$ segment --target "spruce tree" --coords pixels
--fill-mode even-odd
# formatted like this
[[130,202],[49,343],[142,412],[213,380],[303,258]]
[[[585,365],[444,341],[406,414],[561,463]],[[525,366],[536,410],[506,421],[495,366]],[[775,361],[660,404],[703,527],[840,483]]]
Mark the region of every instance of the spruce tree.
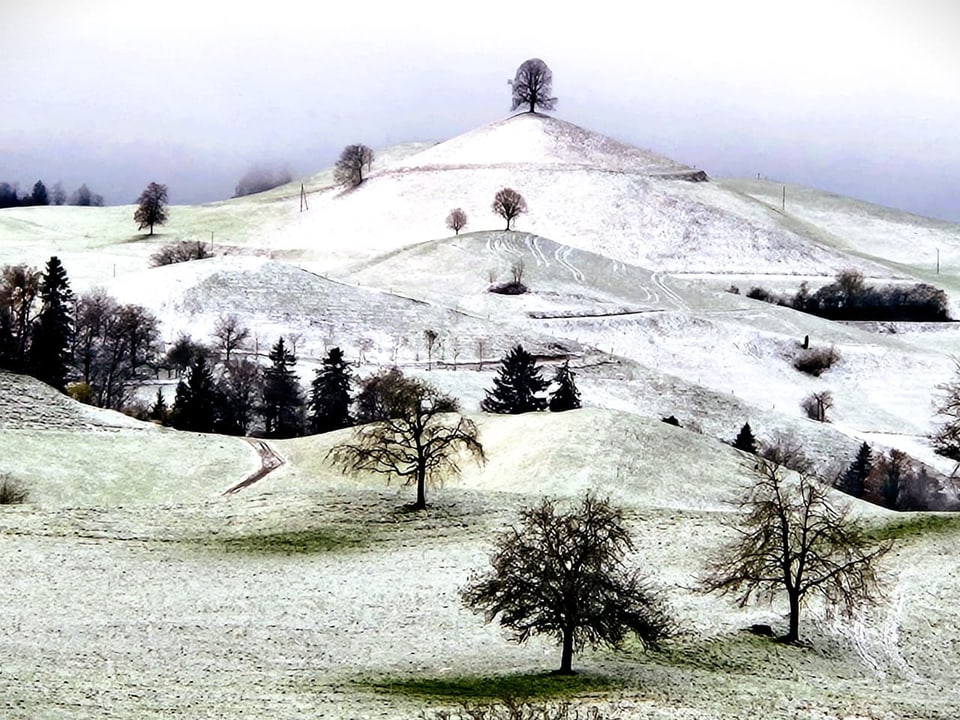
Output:
[[302,424],[303,399],[298,377],[292,369],[296,362],[294,354],[287,349],[281,336],[268,355],[271,365],[264,370],[263,399],[261,410],[264,419],[266,435],[270,437],[279,438],[293,437],[301,433]]
[[494,389],[486,391],[486,396],[479,406],[486,412],[504,414],[516,414],[545,409],[547,403],[546,399],[538,395],[546,389],[549,384],[541,377],[541,369],[537,367],[532,356],[517,344],[501,362],[499,372],[494,381]]
[[866,482],[871,473],[873,462],[871,447],[864,441],[859,448],[856,457],[844,473],[838,484],[840,490],[854,497],[862,497],[866,489]]
[[186,382],[182,380],[178,383],[175,401],[171,412],[172,424],[176,429],[200,432],[213,432],[217,421],[218,394],[211,370],[203,355],[198,355],[188,370],[188,378]]
[[551,411],[558,412],[581,408],[580,395],[574,380],[575,374],[569,367],[569,363],[565,362],[556,372],[552,382],[558,385],[550,396],[548,406]]
[[150,419],[157,421],[164,425],[168,424],[169,416],[169,410],[162,389],[158,388],[154,404],[151,408],[149,414]]
[[33,376],[60,390],[64,390],[74,326],[71,307],[74,297],[70,289],[66,272],[58,256],[52,256],[48,261],[44,272],[41,276],[39,292],[41,300],[41,311],[33,326],[30,350],[30,371]]
[[745,422],[738,434],[733,443],[733,447],[745,452],[752,454],[757,454],[758,449],[756,440],[748,422]]
[[311,386],[311,393],[309,403],[309,428],[311,433],[321,433],[352,426],[350,414],[351,397],[350,396],[351,372],[339,347],[333,347],[322,361],[323,367],[316,370]]

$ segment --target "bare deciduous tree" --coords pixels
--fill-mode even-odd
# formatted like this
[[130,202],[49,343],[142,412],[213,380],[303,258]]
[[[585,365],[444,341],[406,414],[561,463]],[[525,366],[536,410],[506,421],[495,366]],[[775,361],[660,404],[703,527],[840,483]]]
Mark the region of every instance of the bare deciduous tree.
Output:
[[355,144],[345,147],[335,165],[334,172],[334,179],[338,184],[355,187],[362,183],[364,168],[369,172],[374,158],[373,150],[362,144]]
[[454,231],[457,236],[460,230],[464,228],[467,224],[467,216],[464,210],[460,208],[456,208],[451,210],[446,219],[446,227]]
[[434,348],[438,338],[438,334],[433,329],[428,329],[423,332],[425,345],[428,355],[428,371],[432,369],[432,357]]
[[808,418],[821,422],[827,422],[827,411],[833,407],[833,397],[831,391],[822,391],[811,394],[801,402],[801,406]]
[[543,499],[538,506],[521,510],[521,526],[508,529],[495,540],[495,552],[491,559],[492,569],[482,574],[476,572],[461,593],[464,604],[475,611],[484,613],[488,623],[499,615],[501,625],[513,631],[515,641],[523,642],[533,635],[544,634],[554,637],[562,647],[559,674],[572,674],[572,655],[585,645],[605,644],[618,648],[628,633],[633,633],[646,645],[655,646],[673,630],[662,599],[636,570],[627,569],[624,556],[635,548],[625,524],[622,510],[588,492],[576,508],[560,512],[553,500]]
[[377,389],[377,402],[384,419],[356,428],[350,442],[333,447],[326,457],[335,465],[352,474],[371,472],[397,478],[405,485],[416,484],[418,498],[411,508],[418,510],[426,508],[425,491],[427,483],[439,484],[446,476],[460,474],[459,458],[464,454],[481,463],[485,458],[476,424],[460,415],[458,402],[426,382],[405,377],[394,368],[386,377],[390,381],[380,383]]
[[527,212],[527,207],[526,202],[520,193],[510,188],[503,188],[496,193],[492,206],[493,211],[507,221],[506,230],[510,230],[511,223],[519,214]]
[[937,415],[946,419],[934,431],[929,437],[935,452],[960,463],[960,359],[954,358],[955,372],[952,379],[936,386],[941,393],[935,405]]
[[214,324],[214,336],[217,341],[217,348],[223,352],[225,364],[230,364],[231,354],[234,350],[241,349],[249,336],[249,329],[243,326],[236,314],[220,315]]
[[[736,502],[741,512],[730,521],[738,536],[722,548],[710,562],[701,583],[702,591],[735,595],[741,606],[754,599],[771,602],[782,593],[786,594],[789,608],[789,628],[782,641],[796,643],[799,639],[800,608],[810,596],[821,595],[832,608],[849,615],[883,597],[878,563],[890,549],[890,543],[872,541],[859,522],[852,518],[847,505],[834,505],[829,499],[830,488],[819,479],[797,444],[782,440],[777,445],[765,451],[763,457],[751,458],[750,466],[757,481]],[[787,467],[797,468],[797,479],[789,478]]]
[[511,111],[523,106],[528,106],[528,111],[533,112],[537,109],[552,111],[556,108],[557,98],[549,96],[552,91],[552,72],[543,60],[535,57],[527,60],[520,65],[512,82],[512,102]]
[[152,181],[144,190],[138,199],[138,207],[134,215],[135,222],[139,223],[138,229],[142,230],[145,227],[149,227],[149,234],[154,235],[154,225],[163,225],[167,220],[167,186]]

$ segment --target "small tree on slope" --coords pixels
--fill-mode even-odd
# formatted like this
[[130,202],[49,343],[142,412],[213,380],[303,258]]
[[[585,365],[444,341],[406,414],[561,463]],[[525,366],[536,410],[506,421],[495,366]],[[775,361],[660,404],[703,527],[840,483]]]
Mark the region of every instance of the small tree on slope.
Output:
[[527,208],[526,201],[520,193],[510,188],[503,188],[496,193],[492,206],[492,210],[506,221],[506,230],[510,231],[512,222],[519,214],[527,212]]
[[581,408],[580,394],[574,381],[575,373],[569,367],[569,363],[565,362],[557,370],[552,382],[557,386],[550,395],[548,403],[550,411],[559,412]]
[[739,432],[733,443],[733,447],[745,452],[752,454],[756,454],[758,449],[756,440],[748,421],[742,427]]
[[502,361],[498,374],[494,379],[494,389],[486,391],[486,396],[479,406],[485,412],[504,414],[517,414],[545,409],[547,402],[539,394],[546,390],[548,383],[542,378],[540,369],[535,363],[533,357],[517,344]]
[[30,369],[34,376],[59,390],[64,391],[67,367],[71,354],[71,347],[74,330],[72,306],[74,297],[70,289],[65,269],[57,256],[51,256],[40,279],[39,293],[42,303],[41,311],[33,327],[30,349]]
[[151,182],[139,197],[137,210],[135,211],[134,220],[139,223],[138,229],[142,230],[145,227],[149,227],[149,234],[154,235],[154,225],[163,225],[167,219],[166,205],[167,201],[167,186],[153,182]]
[[[799,640],[800,608],[810,596],[821,595],[831,607],[849,615],[881,598],[881,582],[878,572],[880,559],[890,550],[890,544],[873,542],[858,522],[849,515],[849,507],[836,507],[828,500],[829,489],[815,475],[797,446],[782,442],[750,462],[756,483],[744,492],[738,502],[741,512],[730,522],[739,536],[724,546],[710,562],[700,585],[703,591],[735,595],[742,606],[754,598],[770,601],[780,593],[786,593],[789,610],[789,629],[782,641],[794,643]],[[787,465],[797,470],[797,482],[788,477]]]
[[326,457],[335,465],[352,474],[371,472],[398,478],[406,485],[415,484],[417,488],[417,499],[412,508],[417,511],[426,508],[425,490],[428,483],[439,484],[446,476],[460,474],[459,456],[464,453],[478,462],[483,462],[485,457],[476,425],[470,420],[460,415],[458,402],[426,382],[405,377],[398,371],[386,376],[387,381],[377,384],[377,403],[384,419],[357,428],[350,441],[332,448]]
[[527,60],[520,65],[512,82],[512,111],[524,106],[528,106],[528,112],[533,112],[537,109],[552,111],[556,108],[557,98],[550,96],[552,89],[552,72],[543,60],[535,57]]
[[655,647],[673,631],[664,603],[637,571],[628,570],[623,559],[635,546],[624,524],[623,512],[606,501],[587,494],[576,508],[559,512],[553,500],[543,499],[537,507],[521,509],[519,527],[513,527],[497,537],[489,571],[474,574],[461,593],[464,604],[476,612],[483,612],[488,623],[499,616],[500,624],[512,631],[516,641],[523,642],[535,634],[552,635],[562,647],[559,674],[572,674],[572,655],[585,645],[605,644],[618,648],[628,633],[633,633],[646,645]]
[[360,185],[363,181],[363,172],[365,168],[369,173],[374,157],[374,151],[364,144],[353,144],[345,147],[334,167],[334,179],[338,184],[345,185],[350,188]]

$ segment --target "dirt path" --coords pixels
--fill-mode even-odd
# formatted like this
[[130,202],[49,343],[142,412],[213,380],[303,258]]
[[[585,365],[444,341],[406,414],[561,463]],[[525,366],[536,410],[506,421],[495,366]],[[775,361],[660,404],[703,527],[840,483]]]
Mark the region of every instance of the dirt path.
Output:
[[261,467],[256,471],[239,483],[229,488],[223,493],[224,495],[233,494],[255,483],[285,463],[284,459],[278,455],[266,441],[247,438],[244,439],[257,451],[261,459]]

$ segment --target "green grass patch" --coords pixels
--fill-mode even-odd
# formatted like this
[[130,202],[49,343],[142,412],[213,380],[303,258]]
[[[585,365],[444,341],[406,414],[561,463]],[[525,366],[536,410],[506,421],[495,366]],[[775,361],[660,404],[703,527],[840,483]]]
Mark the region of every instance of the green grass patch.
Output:
[[510,675],[399,679],[367,684],[378,692],[403,695],[423,699],[466,700],[496,701],[506,697],[528,700],[562,698],[605,691],[616,688],[615,681],[609,678],[590,674],[579,674],[571,676],[560,676],[549,673]]
[[883,525],[871,528],[868,532],[871,538],[878,541],[906,541],[926,535],[960,533],[960,514],[918,514],[908,516]]
[[243,535],[217,540],[229,552],[257,554],[296,555],[327,553],[361,548],[371,540],[369,532],[357,529],[335,528],[317,528],[295,531]]
[[651,661],[667,666],[727,673],[743,673],[751,671],[758,663],[757,657],[764,657],[776,651],[776,644],[772,638],[761,637],[745,632],[738,632],[733,634],[691,643],[668,643],[658,650],[650,650],[646,654]]

